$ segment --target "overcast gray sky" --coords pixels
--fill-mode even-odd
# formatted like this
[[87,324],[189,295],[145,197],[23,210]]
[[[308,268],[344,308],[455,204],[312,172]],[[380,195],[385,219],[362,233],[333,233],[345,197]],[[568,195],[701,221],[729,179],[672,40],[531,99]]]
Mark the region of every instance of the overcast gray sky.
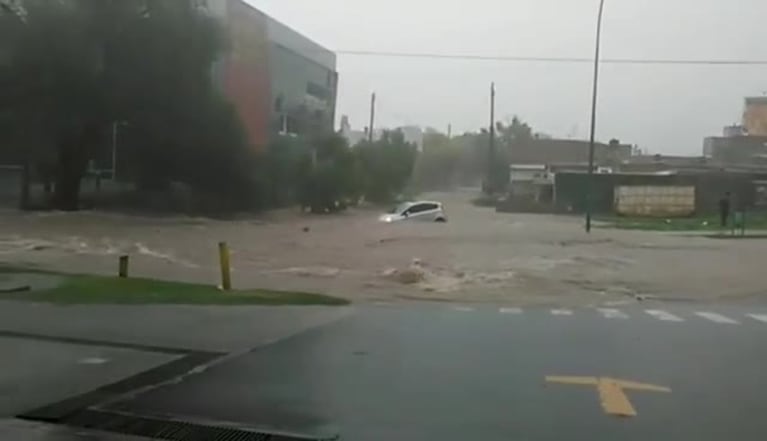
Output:
[[[333,50],[364,50],[556,57],[592,57],[597,0],[247,0],[261,10]],[[488,83],[497,82],[497,119],[519,115],[540,131],[559,137],[588,137],[591,67],[587,64],[561,64],[520,62],[413,59],[341,55],[337,56],[340,79],[338,113],[349,115],[354,128],[366,125],[370,91],[378,93],[378,124],[382,126],[416,124],[445,130],[450,122],[455,133],[487,125]],[[605,140],[614,137],[657,153],[700,155],[703,137],[720,134],[722,126],[740,121],[744,95],[762,95],[767,89],[767,66],[705,66],[603,65],[598,114],[598,138]],[[602,56],[609,58],[739,59],[767,59],[767,3],[763,0],[606,0]]]

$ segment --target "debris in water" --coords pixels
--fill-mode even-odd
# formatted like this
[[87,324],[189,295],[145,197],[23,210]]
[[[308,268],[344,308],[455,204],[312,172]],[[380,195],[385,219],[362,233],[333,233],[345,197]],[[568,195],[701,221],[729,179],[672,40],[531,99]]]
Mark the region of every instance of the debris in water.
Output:
[[409,267],[403,269],[391,268],[387,269],[382,272],[383,277],[397,282],[403,284],[410,285],[419,283],[425,280],[426,276],[425,272],[422,267],[421,259],[417,258],[413,258]]
[[399,270],[394,273],[394,279],[400,283],[408,285],[415,284],[421,282],[425,279],[425,275],[423,271],[418,269],[412,268],[407,268],[409,269]]

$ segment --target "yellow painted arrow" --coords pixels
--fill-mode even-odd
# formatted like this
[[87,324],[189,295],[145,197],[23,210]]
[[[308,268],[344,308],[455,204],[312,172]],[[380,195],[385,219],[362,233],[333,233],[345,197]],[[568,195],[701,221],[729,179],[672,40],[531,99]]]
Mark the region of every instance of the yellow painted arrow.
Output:
[[626,417],[632,417],[638,415],[625,393],[625,390],[630,390],[660,392],[671,393],[671,388],[625,380],[614,379],[607,377],[588,377],[566,376],[546,376],[546,382],[563,384],[596,386],[599,394],[602,407],[607,414]]

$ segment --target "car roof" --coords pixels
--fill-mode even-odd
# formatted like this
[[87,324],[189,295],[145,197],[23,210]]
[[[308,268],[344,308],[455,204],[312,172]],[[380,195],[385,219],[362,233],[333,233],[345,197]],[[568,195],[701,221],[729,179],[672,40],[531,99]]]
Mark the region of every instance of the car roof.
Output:
[[435,204],[441,206],[442,204],[441,202],[426,200],[421,200],[417,201],[411,202],[411,204]]

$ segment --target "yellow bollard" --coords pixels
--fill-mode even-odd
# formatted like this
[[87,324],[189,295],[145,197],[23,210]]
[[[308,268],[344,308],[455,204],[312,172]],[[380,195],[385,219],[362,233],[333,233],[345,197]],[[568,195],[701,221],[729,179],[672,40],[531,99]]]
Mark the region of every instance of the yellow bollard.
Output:
[[118,276],[121,278],[126,278],[128,277],[129,267],[129,257],[128,255],[124,255],[119,257],[119,263]]
[[221,275],[221,288],[225,291],[229,291],[232,289],[231,282],[230,259],[230,255],[228,246],[226,242],[219,242],[219,252]]

